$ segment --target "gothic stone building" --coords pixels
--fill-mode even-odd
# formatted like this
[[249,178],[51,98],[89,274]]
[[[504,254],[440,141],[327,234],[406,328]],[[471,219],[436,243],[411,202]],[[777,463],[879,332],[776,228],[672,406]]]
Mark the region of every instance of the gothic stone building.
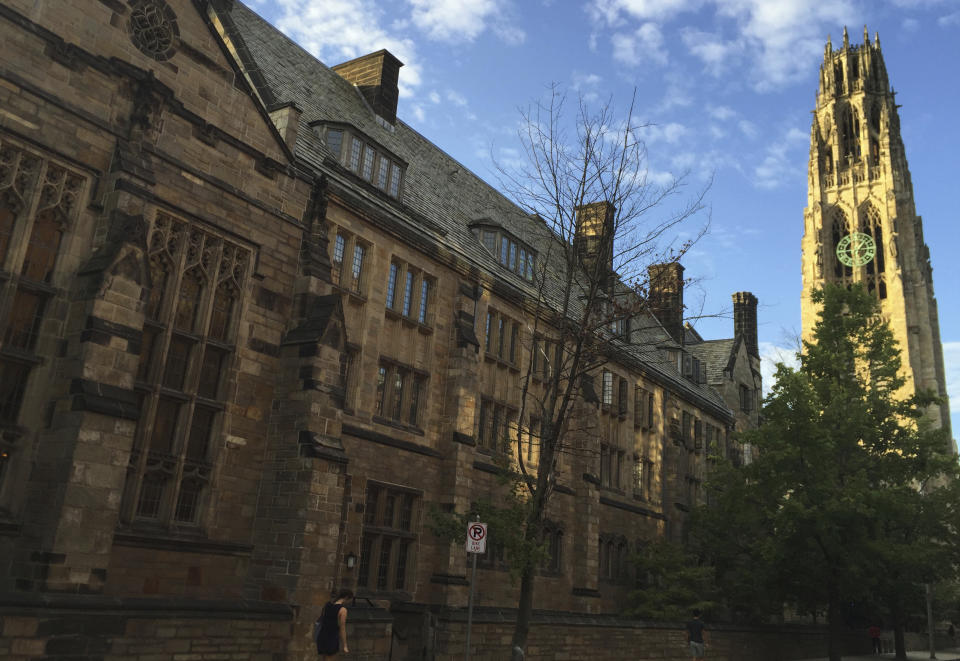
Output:
[[[399,61],[386,50],[328,69],[239,2],[199,0],[4,1],[0,6],[0,613],[0,656],[25,659],[71,654],[79,658],[312,658],[309,627],[333,587],[353,586],[362,598],[351,611],[352,648],[359,658],[447,658],[459,653],[467,591],[465,552],[429,532],[430,507],[467,511],[478,497],[497,494],[496,438],[534,422],[517,419],[518,366],[553,335],[529,336],[546,229],[397,118]],[[618,612],[631,582],[626,553],[648,539],[681,533],[684,513],[697,499],[708,447],[731,448],[730,432],[757,413],[756,299],[736,294],[736,337],[716,347],[683,331],[682,268],[668,264],[656,308],[609,345],[612,360],[597,377],[598,402],[583,401],[577,413],[596,429],[588,452],[565,458],[550,512],[550,555],[537,579],[536,608],[589,619]],[[499,658],[517,593],[496,550],[480,562],[476,642]]]
[[888,80],[878,34],[872,43],[865,27],[862,46],[851,45],[845,28],[841,49],[834,50],[830,41],[826,44],[812,124],[808,182],[808,194],[802,250],[803,287],[802,310],[804,339],[809,339],[818,311],[811,299],[811,292],[826,282],[842,284],[861,283],[875,294],[903,355],[904,392],[927,389],[943,398],[938,410],[929,412],[933,425],[951,430],[936,300],[934,296],[929,250],[923,239],[922,219],[916,212],[912,181],[900,132],[898,106]]

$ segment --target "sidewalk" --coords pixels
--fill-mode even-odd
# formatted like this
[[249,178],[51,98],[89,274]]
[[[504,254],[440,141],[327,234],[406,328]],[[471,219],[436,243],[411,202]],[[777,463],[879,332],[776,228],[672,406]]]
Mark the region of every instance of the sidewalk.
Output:
[[[944,650],[937,650],[936,657],[938,661],[960,661],[960,648],[951,648]],[[894,653],[888,653],[880,655],[854,656],[843,656],[843,661],[876,661],[881,659],[888,660],[894,659]],[[910,661],[926,661],[930,658],[928,650],[920,651],[907,651],[907,659]],[[804,661],[827,661],[826,657],[825,658],[809,659]]]

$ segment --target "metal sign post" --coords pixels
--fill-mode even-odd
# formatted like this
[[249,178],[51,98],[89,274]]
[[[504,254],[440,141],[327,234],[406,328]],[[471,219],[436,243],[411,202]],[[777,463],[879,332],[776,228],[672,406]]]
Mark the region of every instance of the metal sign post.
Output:
[[472,555],[472,565],[468,603],[466,638],[466,651],[465,660],[469,661],[471,653],[471,637],[473,602],[477,562],[477,556],[486,552],[487,524],[479,522],[479,515],[477,521],[468,524],[466,540],[466,551]]

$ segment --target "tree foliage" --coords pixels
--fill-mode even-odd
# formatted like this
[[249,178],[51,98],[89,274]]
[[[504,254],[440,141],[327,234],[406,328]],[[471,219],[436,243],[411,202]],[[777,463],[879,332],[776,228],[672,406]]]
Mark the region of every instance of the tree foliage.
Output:
[[697,557],[679,544],[662,539],[645,546],[634,559],[639,585],[630,593],[627,614],[645,619],[679,621],[687,619],[692,609],[699,609],[708,616],[718,604],[718,595],[712,566],[700,563]]
[[[845,604],[885,602],[895,623],[904,616],[902,599],[914,599],[918,584],[955,576],[957,561],[957,463],[942,429],[933,429],[926,414],[937,401],[931,393],[904,394],[899,350],[873,296],[860,286],[845,289],[830,285],[814,294],[813,301],[822,307],[811,341],[804,343],[797,370],[779,364],[773,389],[764,406],[762,426],[744,437],[758,449],[758,459],[742,469],[718,470],[708,485],[711,503],[695,520],[700,548],[712,555],[720,581],[733,600],[731,608],[762,613],[786,601],[805,613],[825,608],[831,629],[830,659],[839,659],[838,637],[844,623]],[[760,585],[749,577],[753,571],[764,580]]]

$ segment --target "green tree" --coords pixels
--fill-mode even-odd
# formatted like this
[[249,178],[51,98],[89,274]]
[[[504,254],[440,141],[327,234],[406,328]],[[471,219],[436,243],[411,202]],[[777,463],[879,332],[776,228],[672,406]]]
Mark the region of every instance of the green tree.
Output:
[[[929,392],[903,397],[899,350],[873,296],[860,286],[845,289],[829,285],[812,297],[822,308],[810,342],[804,342],[799,369],[778,365],[775,385],[763,409],[764,425],[744,437],[758,449],[759,459],[739,470],[718,471],[710,486],[711,506],[700,513],[698,539],[713,546],[720,583],[728,588],[754,570],[768,582],[766,590],[738,587],[733,593],[761,610],[786,601],[801,611],[813,612],[825,605],[830,629],[828,652],[831,661],[840,661],[840,636],[844,627],[845,603],[886,599],[893,613],[899,596],[910,595],[918,582],[935,580],[955,572],[956,462],[943,431],[930,429],[923,416],[937,400]],[[730,552],[741,551],[750,562],[732,563]]]
[[713,567],[700,563],[697,557],[682,546],[665,540],[659,540],[645,546],[634,559],[638,580],[636,589],[631,592],[627,614],[646,619],[675,621],[687,619],[691,610],[695,608],[709,614],[717,605],[717,589],[715,584]]

